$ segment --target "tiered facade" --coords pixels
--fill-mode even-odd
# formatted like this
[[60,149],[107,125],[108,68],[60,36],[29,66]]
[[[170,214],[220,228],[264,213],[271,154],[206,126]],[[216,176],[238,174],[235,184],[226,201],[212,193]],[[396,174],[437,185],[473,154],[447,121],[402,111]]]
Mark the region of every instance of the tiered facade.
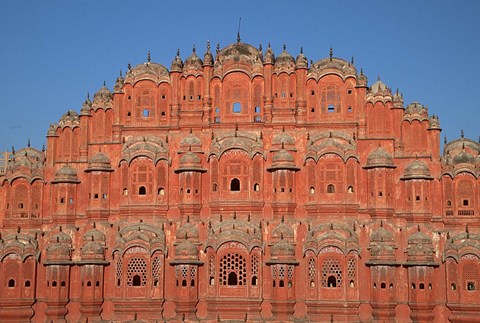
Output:
[[463,137],[447,143],[441,155],[439,120],[420,103],[405,105],[401,94],[392,92],[380,79],[368,87],[366,76],[350,62],[332,56],[310,63],[301,51],[295,60],[285,49],[276,58],[270,46],[265,51],[239,41],[211,54],[209,44],[202,60],[194,50],[184,63],[178,52],[169,69],[148,59],[117,78],[113,92],[104,86],[76,112],[70,110],[48,129],[46,151],[28,147],[11,152],[6,170],[0,176],[0,322],[76,322],[113,321],[178,322],[182,321],[363,322],[377,321],[422,322],[465,322],[477,319],[480,312],[480,143]]

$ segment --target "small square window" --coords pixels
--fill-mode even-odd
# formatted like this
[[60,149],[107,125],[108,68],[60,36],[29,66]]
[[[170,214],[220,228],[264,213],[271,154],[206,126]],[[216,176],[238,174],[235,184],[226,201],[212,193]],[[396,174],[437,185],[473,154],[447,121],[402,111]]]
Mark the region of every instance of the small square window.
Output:
[[463,206],[469,206],[469,200],[468,199],[464,199],[463,202]]
[[145,117],[149,117],[149,110],[148,109],[144,109],[142,114],[144,118]]

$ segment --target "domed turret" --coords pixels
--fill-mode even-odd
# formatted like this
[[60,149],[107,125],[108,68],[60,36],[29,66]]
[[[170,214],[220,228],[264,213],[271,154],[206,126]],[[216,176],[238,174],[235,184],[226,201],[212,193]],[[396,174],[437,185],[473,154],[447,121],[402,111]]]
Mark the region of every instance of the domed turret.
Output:
[[297,171],[301,169],[295,165],[295,161],[292,155],[284,149],[275,152],[272,159],[272,166],[266,169],[269,171],[273,171],[281,169],[283,169],[292,170]]
[[269,42],[268,47],[264,56],[264,64],[275,64],[275,56],[272,49],[271,50],[270,44]]
[[101,152],[99,152],[91,158],[88,162],[88,167],[86,171],[113,171],[112,167],[111,169],[110,159],[108,156]]
[[428,167],[424,162],[417,160],[413,160],[405,169],[405,171],[403,176],[402,179],[426,179],[430,180],[434,178],[430,175],[430,172]]
[[300,54],[296,57],[295,66],[296,69],[307,69],[308,67],[308,61],[306,57],[304,56],[303,51],[303,46],[300,50]]
[[275,62],[275,71],[278,72],[286,71],[289,72],[293,71],[295,67],[295,61],[293,57],[286,51],[286,47],[284,44],[283,51],[276,59]]
[[114,87],[114,92],[117,93],[121,93],[124,83],[125,79],[123,77],[122,72],[120,69],[120,74],[117,78]]
[[207,44],[207,50],[204,55],[204,59],[203,62],[204,66],[213,66],[214,62],[213,61],[213,56],[210,50],[210,41],[208,41]]
[[173,61],[172,62],[171,67],[171,71],[174,72],[182,72],[183,68],[183,62],[180,56],[180,50],[178,49],[175,57]]
[[75,169],[68,165],[63,165],[55,174],[54,181],[53,179],[52,183],[80,183],[77,176],[77,172]]
[[202,172],[206,172],[206,169],[202,168],[202,165],[201,160],[197,154],[191,151],[186,151],[180,159],[179,164],[179,168],[175,170],[175,173],[178,173],[188,171]]
[[196,53],[196,49],[193,45],[192,53],[186,60],[184,64],[183,69],[185,72],[190,71],[200,71],[202,70],[203,62],[200,58]]
[[93,105],[92,105],[94,108],[107,103],[110,103],[113,97],[112,93],[110,91],[106,86],[104,82],[104,86],[98,91],[94,94]]
[[47,254],[47,261],[71,261],[72,240],[70,236],[64,232],[60,226],[60,231],[54,235],[50,238],[48,246],[46,250]]
[[378,148],[371,152],[369,156],[367,158],[367,162],[366,166],[363,167],[365,168],[374,168],[378,167],[391,168],[395,168],[396,166],[394,165],[392,156],[381,147],[378,147]]

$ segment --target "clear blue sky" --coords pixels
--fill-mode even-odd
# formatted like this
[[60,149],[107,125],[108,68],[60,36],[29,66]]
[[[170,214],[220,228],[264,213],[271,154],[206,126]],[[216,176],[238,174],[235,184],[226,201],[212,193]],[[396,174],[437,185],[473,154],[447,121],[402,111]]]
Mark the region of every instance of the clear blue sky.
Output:
[[415,101],[428,105],[430,113],[439,115],[443,133],[450,140],[459,137],[461,128],[472,140],[478,140],[480,115],[478,78],[480,74],[480,0],[427,1],[316,1],[226,1],[105,1],[58,1],[48,0],[16,1],[0,0],[0,88],[2,92],[0,103],[0,151],[26,146],[28,137],[34,147],[41,148],[50,123],[57,122],[63,113],[70,109],[79,111],[88,91],[91,96],[106,82],[111,90],[120,69],[124,71],[130,61],[133,66],[146,60],[147,52],[151,51],[152,60],[169,67],[178,47],[184,60],[190,55],[193,43],[197,48],[197,53],[203,56],[207,40],[211,41],[213,48],[218,41],[222,47],[235,42],[239,17],[242,17],[241,32],[242,41],[257,46],[262,42],[264,49],[270,41],[275,54],[280,54],[284,43],[291,55],[296,56],[302,46],[308,59],[315,61],[328,55],[330,45],[334,50],[334,56],[349,59],[354,55],[356,68],[362,67],[372,85],[379,74],[383,81],[394,90],[398,88],[403,92],[406,104]]

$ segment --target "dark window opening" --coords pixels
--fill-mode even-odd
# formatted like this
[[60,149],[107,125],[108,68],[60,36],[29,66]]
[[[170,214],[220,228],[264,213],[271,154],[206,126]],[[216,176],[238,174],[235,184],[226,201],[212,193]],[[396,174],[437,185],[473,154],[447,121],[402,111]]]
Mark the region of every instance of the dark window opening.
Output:
[[313,90],[311,90],[311,95],[315,95],[315,91]]
[[64,281],[61,282],[61,287],[65,287],[66,286],[66,282]]
[[57,281],[52,281],[52,287],[57,287]]
[[193,101],[194,97],[193,99],[193,96],[191,96],[189,97],[190,101]]
[[353,186],[349,186],[347,190],[348,193],[353,193],[354,191],[354,190]]
[[416,284],[414,283],[411,284],[411,289],[416,289]]
[[166,115],[165,111],[162,111],[161,114],[161,116],[165,116]]
[[258,278],[255,276],[252,277],[252,283],[251,281],[252,286],[257,286],[258,282]]
[[236,178],[235,178],[231,180],[230,187],[230,191],[240,191],[240,180]]
[[128,96],[128,100],[131,100],[131,96]]
[[91,281],[87,281],[87,287],[91,287],[92,285]]
[[146,195],[146,187],[142,186],[140,186],[139,189],[138,194],[141,195]]
[[141,286],[141,277],[138,275],[134,275],[136,276],[133,276],[132,282],[132,286]]
[[121,280],[119,279],[117,279],[117,286],[120,286],[121,284]]
[[315,108],[312,107],[311,110],[312,113],[315,112]]
[[290,98],[293,98],[293,93],[290,93]]
[[333,184],[329,184],[327,187],[327,193],[335,193],[335,186]]
[[456,284],[455,283],[451,283],[451,290],[456,290]]
[[184,278],[182,281],[182,284],[180,284],[184,287],[187,286],[187,282]]
[[423,289],[421,290],[425,289],[425,287],[424,283],[420,283],[419,285],[419,289]]
[[98,287],[100,286],[100,282],[98,281],[96,281],[95,286]]
[[387,288],[386,287],[386,283],[382,282],[380,287],[383,289]]
[[[63,197],[61,198],[60,199],[60,204],[64,204],[65,200]],[[23,204],[21,202],[18,207],[19,209],[22,208],[23,208]]]
[[275,280],[273,280],[272,285],[274,287],[276,287],[276,284]]
[[469,206],[469,200],[465,199],[463,201],[463,206]]
[[214,183],[212,189],[212,191],[216,192],[217,190],[217,185],[218,184]]
[[190,194],[190,189],[188,189],[190,188],[186,189],[186,193],[189,194]]
[[209,282],[210,286],[213,286],[214,285],[214,281],[215,281],[213,276],[210,276]]
[[255,183],[254,186],[254,191],[258,192],[259,190],[260,192],[260,185],[257,183]]
[[31,284],[30,280],[26,280],[25,283],[25,287],[30,287],[31,285]]
[[159,280],[157,279],[154,280],[154,285],[155,287],[159,286]]
[[183,99],[184,100],[186,100],[186,96],[184,94]]
[[195,281],[193,278],[190,283],[190,286],[195,286]]
[[381,191],[379,191],[378,194],[379,197],[383,197],[383,192]]
[[179,286],[179,282],[177,278],[176,283],[177,288]]
[[280,280],[279,283],[279,287],[284,287],[284,280]]
[[473,282],[468,282],[467,285],[467,289],[468,291],[472,291],[475,290],[475,283]]
[[162,94],[161,99],[166,99],[166,97],[167,96],[163,95]]
[[351,92],[353,91],[349,89],[347,92],[349,94],[353,93]]
[[131,112],[127,112],[127,117],[131,117]]
[[10,279],[8,282],[8,287],[15,287],[15,280],[14,279]]
[[99,194],[97,193],[94,194],[94,199],[98,199],[99,198]]
[[238,285],[238,281],[237,274],[234,272],[230,272],[228,275],[228,282],[227,280],[228,285],[233,286],[234,286]]
[[329,276],[327,282],[327,286],[333,288],[333,287],[337,287],[337,282],[336,277],[332,276]]
[[418,195],[415,197],[416,201],[420,201],[420,196]]
[[198,100],[201,100],[201,96],[199,95],[197,96]]

